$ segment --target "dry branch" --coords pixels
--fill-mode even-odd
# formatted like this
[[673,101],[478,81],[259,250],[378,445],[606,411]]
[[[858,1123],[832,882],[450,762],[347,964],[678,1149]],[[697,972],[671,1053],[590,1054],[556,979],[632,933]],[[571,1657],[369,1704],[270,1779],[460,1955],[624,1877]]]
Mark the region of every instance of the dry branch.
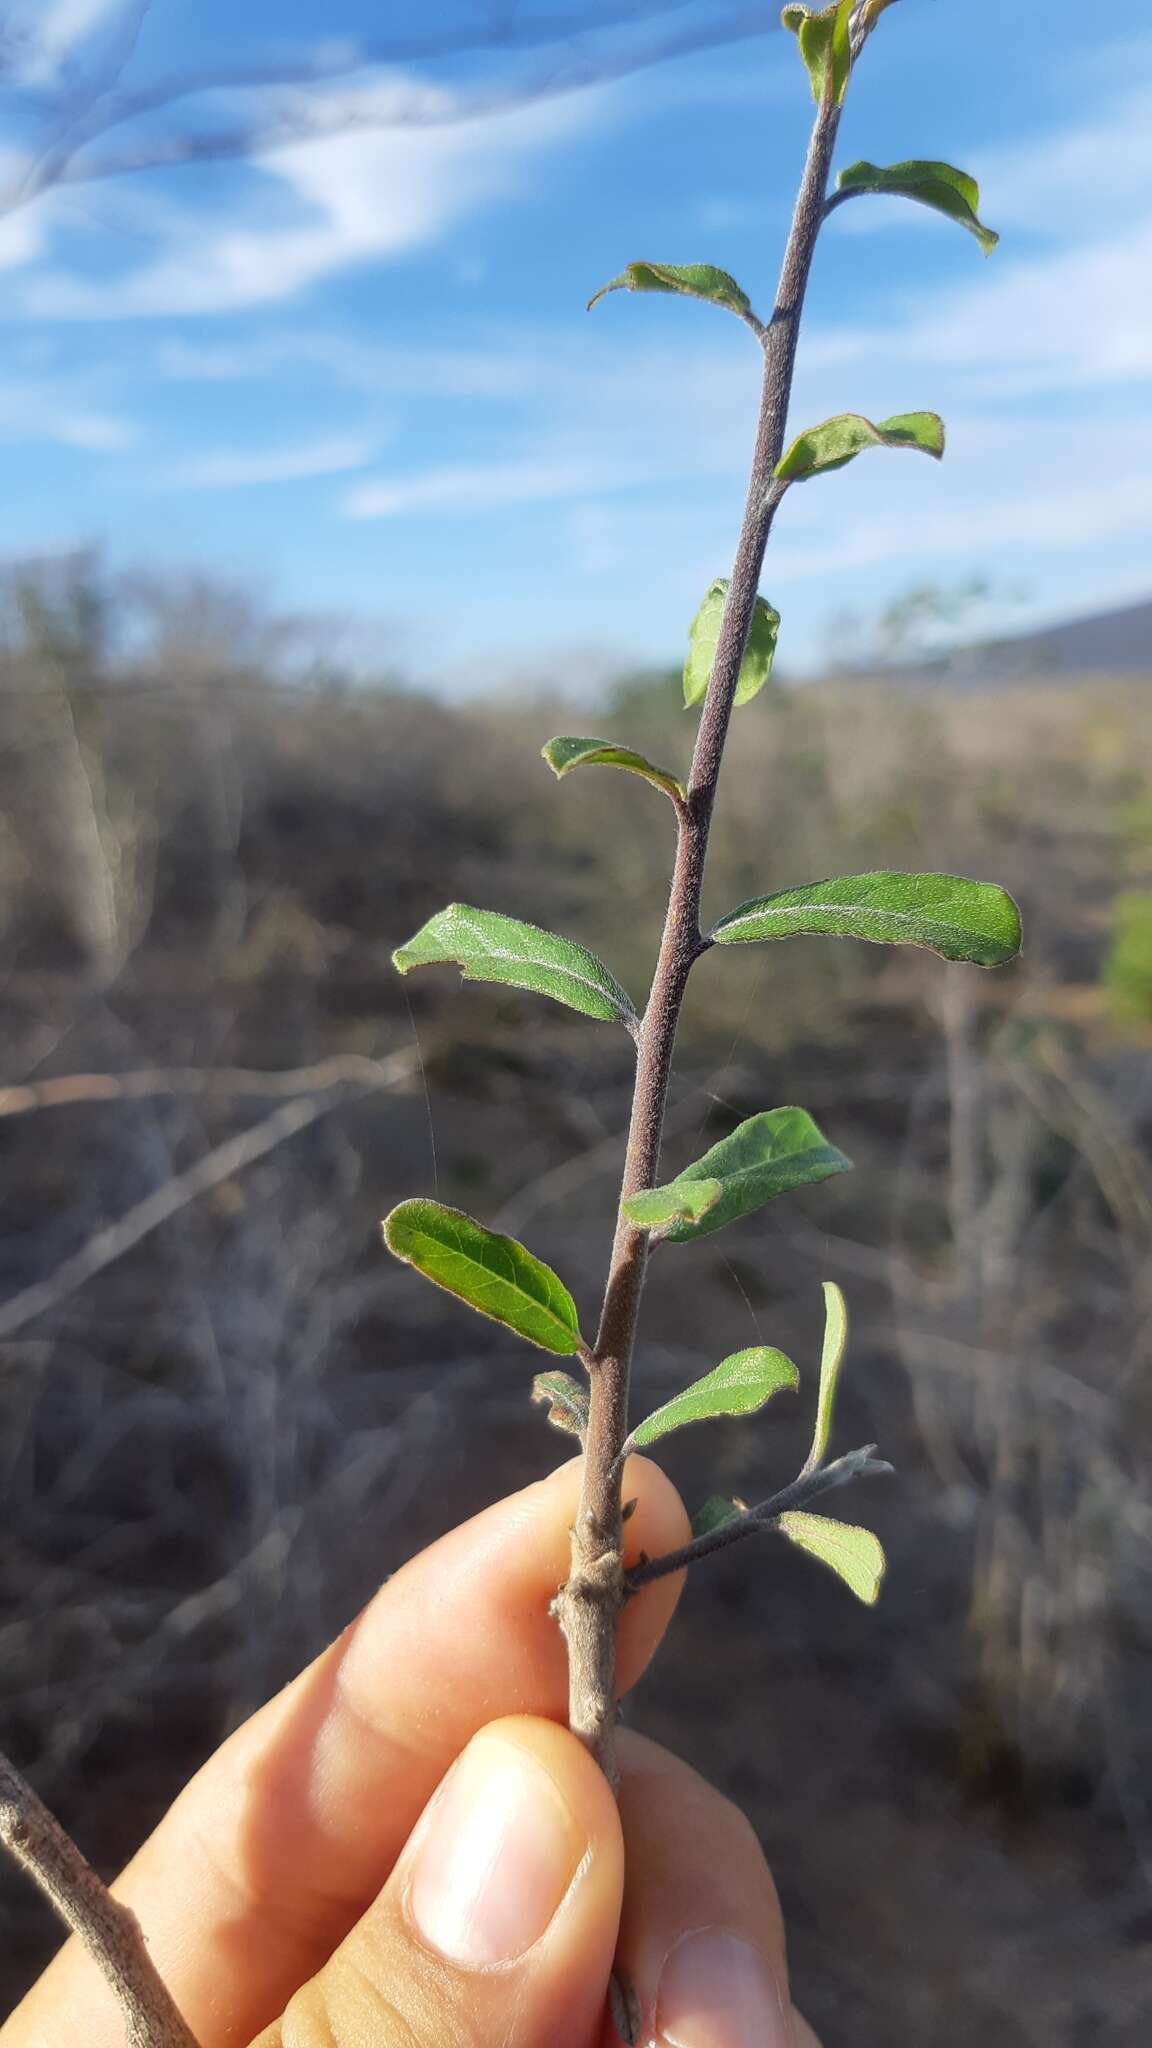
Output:
[[38,1886],[69,1930],[82,1942],[113,1990],[124,2016],[129,2048],[199,2048],[151,1962],[139,1924],[131,1910],[117,1902],[63,1829],[11,1763],[0,1752],[0,1841]]
[[[12,1336],[131,1250],[188,1205],[252,1165],[331,1110],[340,1098],[329,1078],[328,1093],[293,1098],[255,1126],[228,1139],[93,1236],[44,1279],[20,1291],[0,1307],[0,1340]],[[396,1086],[419,1069],[417,1049],[409,1047],[382,1060],[361,1063],[370,1072],[358,1071],[357,1085],[366,1091]],[[315,1076],[341,1063],[328,1061],[322,1069],[302,1070]],[[108,1077],[75,1077],[98,1082]]]

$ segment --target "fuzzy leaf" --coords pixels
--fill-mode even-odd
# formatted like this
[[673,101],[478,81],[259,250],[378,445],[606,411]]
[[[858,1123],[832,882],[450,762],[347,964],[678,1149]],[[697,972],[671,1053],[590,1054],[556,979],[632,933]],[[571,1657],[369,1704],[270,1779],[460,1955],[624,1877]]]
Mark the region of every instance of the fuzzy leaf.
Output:
[[[703,700],[707,692],[723,615],[728,583],[728,579],[714,579],[690,628],[688,656],[684,671],[684,703],[689,707]],[[756,597],[734,702],[738,707],[758,695],[771,674],[775,656],[780,614],[761,597]]]
[[707,264],[670,265],[640,261],[629,263],[624,271],[595,293],[588,303],[589,310],[610,292],[620,289],[643,293],[655,292],[689,296],[711,302],[744,317],[752,310],[750,301],[735,279],[723,270]]
[[825,1320],[817,1409],[812,1447],[802,1472],[807,1473],[822,1465],[829,1443],[839,1378],[846,1351],[849,1329],[846,1303],[842,1291],[834,1282],[824,1282]]
[[720,1199],[723,1191],[721,1182],[715,1178],[697,1181],[677,1181],[658,1188],[641,1192],[624,1200],[621,1206],[629,1221],[642,1228],[662,1231],[674,1225],[699,1222]]
[[979,187],[975,179],[947,163],[933,160],[908,160],[884,167],[862,160],[849,166],[837,176],[837,191],[846,195],[867,194],[902,196],[931,208],[958,222],[977,238],[985,254],[989,254],[999,241],[998,234],[984,226],[978,217]]
[[945,958],[989,966],[1004,964],[1018,953],[1021,941],[1019,910],[1012,898],[998,886],[948,875],[881,872],[823,880],[746,902],[721,920],[710,935],[717,944],[765,941],[801,934],[821,933],[858,938],[884,944],[909,944],[930,949]]
[[429,920],[408,943],[393,952],[393,963],[402,974],[417,966],[447,962],[458,964],[465,979],[496,982],[546,995],[588,1016],[634,1027],[637,1019],[630,998],[606,966],[583,946],[519,920],[462,904],[452,904]]
[[796,1367],[779,1351],[765,1347],[753,1347],[729,1356],[710,1373],[657,1410],[632,1432],[631,1442],[641,1448],[686,1425],[719,1416],[735,1416],[757,1412],[778,1391],[797,1388],[800,1379]]
[[836,105],[843,104],[852,64],[850,36],[851,18],[857,0],[834,0],[819,13],[802,4],[786,5],[782,14],[783,25],[797,34],[801,54],[809,74],[814,99],[820,104],[828,91]]
[[743,1511],[743,1503],[718,1496],[713,1496],[704,1502],[692,1518],[691,1529],[694,1537],[710,1534],[737,1518]]
[[384,1240],[393,1254],[474,1309],[554,1355],[575,1355],[582,1343],[574,1301],[556,1274],[513,1238],[491,1232],[464,1213],[424,1198],[404,1201],[384,1220]]
[[533,1380],[531,1397],[534,1402],[548,1406],[547,1420],[555,1427],[583,1441],[588,1426],[589,1408],[589,1395],[587,1387],[568,1374],[558,1371],[550,1371],[539,1375]]
[[776,466],[775,477],[781,481],[794,484],[845,466],[868,447],[914,448],[939,459],[944,453],[945,431],[940,416],[926,411],[894,416],[876,424],[857,414],[838,415],[797,436]]
[[629,771],[643,778],[675,799],[683,800],[687,794],[683,782],[672,773],[656,766],[639,753],[610,741],[588,738],[562,736],[550,740],[542,750],[542,755],[557,777],[561,778],[579,765],[606,765]]
[[803,1185],[813,1184],[850,1169],[851,1162],[825,1139],[809,1113],[798,1107],[784,1107],[750,1117],[668,1184],[668,1192],[676,1192],[684,1182],[720,1180],[721,1196],[697,1222],[671,1225],[666,1232],[667,1241],[683,1242],[704,1236],[756,1210],[778,1196]]
[[829,1518],[793,1510],[779,1515],[777,1527],[795,1544],[835,1571],[858,1599],[870,1606],[876,1603],[886,1567],[884,1551],[877,1537],[869,1530]]

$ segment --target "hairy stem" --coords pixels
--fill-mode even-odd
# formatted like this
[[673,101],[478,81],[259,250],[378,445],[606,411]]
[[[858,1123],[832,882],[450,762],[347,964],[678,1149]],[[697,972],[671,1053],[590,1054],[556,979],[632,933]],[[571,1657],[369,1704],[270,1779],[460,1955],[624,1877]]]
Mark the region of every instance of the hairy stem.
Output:
[[[746,506],[682,813],[669,902],[650,997],[638,1038],[637,1072],[620,1200],[657,1184],[665,1107],[680,1011],[692,966],[709,943],[701,934],[699,916],[707,848],[724,747],[772,519],[783,494],[773,475],[783,449],[801,313],[824,208],[840,110],[827,97],[817,112],[771,319],[763,332],[763,386]],[[619,1457],[627,1436],[630,1363],[646,1269],[648,1234],[630,1224],[620,1208],[599,1329],[590,1364],[591,1402],[580,1505],[572,1539],[572,1572],[555,1605],[570,1655],[570,1725],[591,1748],[611,1780],[615,1777],[615,1642],[618,1616],[626,1595],[623,1567]]]
[[139,1924],[129,1909],[116,1901],[74,1843],[15,1768],[0,1753],[0,1841],[33,1879],[69,1929],[82,1942],[113,1990],[122,2012],[129,2048],[197,2048],[197,2044],[163,1984],[149,1956]]

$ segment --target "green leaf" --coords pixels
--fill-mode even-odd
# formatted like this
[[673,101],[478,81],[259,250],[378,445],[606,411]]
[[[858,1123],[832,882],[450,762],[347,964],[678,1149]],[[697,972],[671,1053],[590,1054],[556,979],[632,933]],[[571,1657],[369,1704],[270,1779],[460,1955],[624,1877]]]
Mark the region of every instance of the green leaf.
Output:
[[744,1510],[741,1502],[719,1496],[712,1496],[700,1507],[692,1518],[691,1529],[694,1537],[707,1535],[737,1519]]
[[583,1441],[588,1426],[589,1410],[589,1393],[587,1387],[568,1374],[558,1371],[550,1371],[534,1377],[531,1397],[534,1402],[549,1406],[547,1420],[555,1427]]
[[[703,700],[708,688],[728,590],[728,579],[713,580],[690,628],[688,656],[684,671],[684,703],[689,707]],[[734,702],[738,706],[748,702],[758,694],[772,673],[781,615],[761,597],[756,597]]]
[[826,933],[886,944],[910,944],[930,949],[949,960],[963,960],[983,966],[1000,965],[1014,958],[1021,945],[1020,913],[1012,897],[995,885],[948,875],[880,872],[824,880],[748,901],[720,920],[710,936],[718,944],[766,941],[802,934]]
[[999,235],[982,224],[978,216],[979,186],[974,178],[947,163],[933,160],[907,160],[882,168],[862,159],[838,174],[837,191],[845,195],[868,194],[902,196],[931,208],[958,222],[974,235],[987,255],[998,244]]
[[683,782],[673,774],[654,765],[641,754],[613,742],[590,738],[561,736],[550,740],[541,751],[544,759],[559,779],[580,765],[606,765],[629,771],[645,779],[676,800],[683,801],[687,795]]
[[679,1181],[654,1189],[643,1191],[624,1200],[621,1206],[628,1220],[641,1228],[662,1231],[674,1225],[699,1222],[720,1199],[723,1191],[721,1182],[715,1178],[695,1182]]
[[394,1255],[413,1266],[435,1284],[542,1349],[557,1355],[575,1355],[582,1343],[574,1301],[556,1274],[513,1238],[491,1232],[464,1213],[424,1198],[402,1202],[383,1222],[384,1240]]
[[729,1356],[710,1373],[657,1410],[632,1432],[631,1443],[641,1448],[686,1425],[718,1416],[737,1416],[757,1412],[778,1391],[797,1388],[800,1379],[796,1367],[779,1351],[765,1347],[753,1347]]
[[880,1542],[870,1530],[824,1517],[792,1510],[779,1515],[777,1526],[790,1540],[836,1572],[855,1595],[868,1606],[876,1603],[886,1567],[886,1559]]
[[803,1185],[813,1184],[850,1169],[851,1162],[825,1139],[808,1112],[791,1106],[757,1114],[746,1120],[667,1186],[670,1193],[677,1193],[683,1184],[720,1180],[721,1197],[698,1222],[670,1225],[666,1234],[668,1242],[685,1242],[711,1233],[756,1210],[778,1196]]
[[821,1465],[828,1449],[839,1378],[846,1351],[849,1329],[846,1303],[842,1291],[835,1283],[824,1281],[825,1319],[816,1420],[811,1450],[802,1471],[806,1474]]
[[940,459],[944,451],[945,432],[942,420],[932,412],[917,412],[894,416],[876,424],[859,414],[838,415],[799,435],[785,452],[774,472],[777,479],[787,483],[800,482],[845,466],[868,447],[912,448]]
[[689,296],[716,304],[743,317],[751,313],[751,302],[734,278],[724,271],[708,264],[669,265],[639,261],[628,264],[625,270],[595,293],[588,303],[589,311],[607,294],[619,289],[643,293],[655,292]]
[[393,953],[393,963],[402,974],[417,966],[447,962],[458,964],[465,979],[496,982],[546,995],[590,1017],[623,1022],[631,1031],[638,1022],[630,998],[606,966],[584,947],[519,920],[462,904],[452,904],[431,918],[411,940]]
[[852,13],[857,0],[835,0],[819,13],[802,4],[786,5],[782,14],[783,25],[797,34],[801,54],[809,74],[814,99],[820,104],[829,93],[835,105],[843,104],[852,64],[850,34]]

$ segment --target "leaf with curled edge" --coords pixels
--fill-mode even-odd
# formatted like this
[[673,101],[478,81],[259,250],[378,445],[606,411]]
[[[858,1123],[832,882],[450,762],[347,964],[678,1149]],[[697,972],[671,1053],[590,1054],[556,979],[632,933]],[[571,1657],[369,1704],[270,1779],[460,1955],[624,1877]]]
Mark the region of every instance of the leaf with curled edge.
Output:
[[639,293],[664,293],[691,297],[713,303],[742,317],[751,314],[751,302],[736,280],[724,271],[708,264],[675,265],[637,261],[628,264],[625,270],[598,290],[588,302],[589,311],[606,295],[617,290],[626,290]]
[[862,415],[850,413],[835,416],[798,435],[777,464],[774,474],[778,481],[791,485],[842,468],[869,447],[917,450],[938,459],[945,453],[945,427],[938,414],[930,412],[910,412],[874,423]]
[[570,1375],[559,1371],[550,1371],[534,1377],[531,1400],[548,1408],[547,1420],[556,1428],[583,1441],[587,1433],[590,1401],[588,1388]]
[[968,174],[941,160],[905,160],[889,166],[878,166],[862,159],[838,173],[837,194],[831,205],[857,195],[900,196],[939,212],[963,226],[979,243],[986,256],[998,245],[1000,235],[983,224],[979,217],[980,196],[978,182]]
[[603,765],[625,770],[644,779],[677,801],[683,802],[687,796],[683,781],[669,771],[660,768],[639,753],[610,741],[570,736],[560,736],[550,740],[541,750],[544,759],[559,779],[581,765]]

